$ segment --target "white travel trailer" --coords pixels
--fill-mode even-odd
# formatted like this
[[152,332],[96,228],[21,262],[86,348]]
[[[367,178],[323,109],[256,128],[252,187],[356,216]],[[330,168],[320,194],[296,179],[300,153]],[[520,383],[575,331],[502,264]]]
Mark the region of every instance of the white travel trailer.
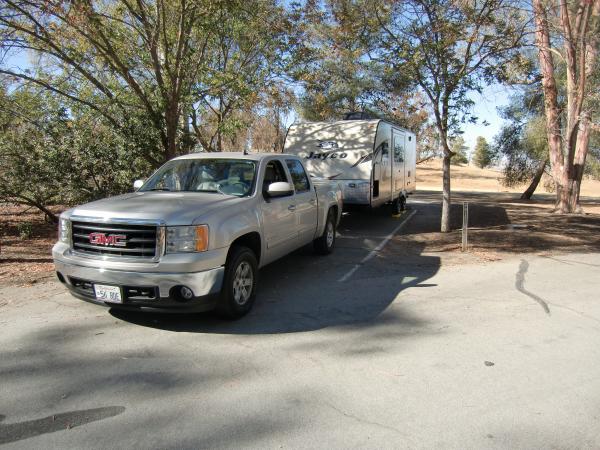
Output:
[[396,211],[403,209],[408,195],[416,189],[416,143],[415,134],[381,118],[368,120],[345,120],[330,122],[310,122],[294,124],[288,130],[283,152],[300,156],[305,161],[305,165],[311,176],[339,181],[343,189],[344,205],[364,205],[375,207],[392,202]]

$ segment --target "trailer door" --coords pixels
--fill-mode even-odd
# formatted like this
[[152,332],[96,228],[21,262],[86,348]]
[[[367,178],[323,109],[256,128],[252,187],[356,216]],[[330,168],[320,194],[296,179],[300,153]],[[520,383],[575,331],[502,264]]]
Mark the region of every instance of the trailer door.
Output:
[[392,133],[393,149],[393,198],[397,198],[399,193],[405,189],[405,144],[406,134],[397,130],[393,129]]

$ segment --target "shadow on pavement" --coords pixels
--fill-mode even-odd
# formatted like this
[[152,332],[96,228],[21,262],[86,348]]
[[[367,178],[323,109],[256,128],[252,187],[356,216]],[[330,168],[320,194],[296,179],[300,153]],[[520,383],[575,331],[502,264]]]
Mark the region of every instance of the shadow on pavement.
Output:
[[14,423],[4,424],[5,416],[0,415],[0,445],[18,441],[40,435],[73,428],[79,426],[92,422],[116,416],[124,412],[126,407],[118,406],[105,407],[82,410],[65,412],[37,419]]
[[[339,236],[334,253],[326,257],[315,256],[309,248],[301,249],[261,269],[257,301],[251,314],[237,321],[225,321],[210,314],[179,315],[136,312],[111,309],[110,314],[121,320],[143,326],[172,331],[183,332],[236,334],[263,334],[304,332],[339,326],[366,327],[378,324],[383,320],[380,316],[403,290],[413,287],[429,287],[426,281],[437,273],[440,267],[440,257],[421,255],[418,249],[410,255],[398,255],[393,252],[394,241],[390,241],[385,249],[361,266],[361,260],[399,225],[399,221],[390,217],[384,210],[371,211],[354,211],[344,215],[339,228]],[[392,321],[397,325],[416,326],[424,323],[399,305],[385,315],[386,324]],[[357,266],[351,277],[344,281],[339,281]]]

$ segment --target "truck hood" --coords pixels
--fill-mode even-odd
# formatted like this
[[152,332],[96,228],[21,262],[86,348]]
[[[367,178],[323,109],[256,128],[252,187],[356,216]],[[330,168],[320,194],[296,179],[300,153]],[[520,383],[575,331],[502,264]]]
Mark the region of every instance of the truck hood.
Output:
[[187,192],[183,193],[169,192],[135,192],[88,203],[69,210],[69,216],[82,216],[88,218],[96,218],[100,220],[121,219],[152,220],[164,222],[168,225],[191,225],[200,222],[203,216],[215,209],[234,207],[244,202],[246,198],[224,195],[217,193],[201,193]]

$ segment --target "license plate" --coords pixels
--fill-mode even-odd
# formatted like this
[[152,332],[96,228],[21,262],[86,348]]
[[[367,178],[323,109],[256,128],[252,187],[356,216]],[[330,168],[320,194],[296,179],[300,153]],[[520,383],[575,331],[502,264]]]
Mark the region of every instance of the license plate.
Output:
[[106,302],[111,303],[123,303],[122,299],[121,290],[119,286],[104,285],[94,284],[94,288],[96,299]]

